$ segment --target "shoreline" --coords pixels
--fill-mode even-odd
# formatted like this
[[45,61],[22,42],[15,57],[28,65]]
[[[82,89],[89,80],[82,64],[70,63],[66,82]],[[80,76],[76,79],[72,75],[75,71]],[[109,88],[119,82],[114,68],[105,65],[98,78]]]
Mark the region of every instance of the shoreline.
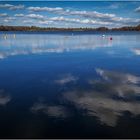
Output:
[[127,34],[129,35],[136,34],[140,34],[140,31],[117,31],[119,30],[113,31],[65,31],[61,30],[63,31],[58,30],[60,31],[56,31],[52,30],[54,31],[0,31],[0,35],[5,34],[42,34],[46,35],[44,34],[56,35],[54,34],[59,35],[72,35],[70,36],[79,35],[99,35],[97,34],[102,35],[123,35]]
[[123,31],[136,31],[140,32],[140,25],[134,26],[126,26],[115,28],[100,27],[96,28],[79,28],[81,27],[77,28],[65,28],[49,27],[45,27],[29,26],[10,26],[0,25],[0,31],[15,31],[30,32],[114,32],[118,31],[116,32],[120,31],[118,32]]

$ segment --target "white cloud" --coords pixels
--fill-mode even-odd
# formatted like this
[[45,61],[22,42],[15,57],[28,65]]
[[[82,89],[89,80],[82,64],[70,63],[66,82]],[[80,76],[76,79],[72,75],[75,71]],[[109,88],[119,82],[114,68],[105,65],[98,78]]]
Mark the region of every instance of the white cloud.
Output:
[[11,20],[5,19],[3,21],[8,23],[12,21]]
[[38,12],[42,11],[55,12],[63,11],[63,8],[59,7],[52,8],[48,7],[28,7],[27,9],[31,11]]
[[140,12],[140,7],[137,7],[135,10],[135,12]]
[[0,17],[7,17],[9,15],[6,13],[0,13]]
[[87,18],[111,18],[115,17],[115,14],[111,14],[105,13],[105,14],[94,11],[80,11],[72,10],[74,11],[67,9],[66,10],[60,7],[51,8],[49,7],[28,7],[28,10],[32,11],[36,11],[37,12],[42,11],[55,12],[56,14],[65,15],[72,15],[81,16]]
[[5,19],[11,20],[15,20],[17,18],[13,17],[8,17]]
[[0,8],[10,8],[14,6],[15,5],[7,4],[0,4]]
[[32,20],[23,20],[23,23],[31,24],[35,22]]
[[1,21],[9,23],[10,22],[11,22],[17,18],[14,17],[6,17]]
[[[60,16],[49,18],[47,18],[42,15],[36,14],[30,14],[26,16],[30,18],[39,19],[42,21],[38,21],[38,24],[44,24],[42,25],[49,24],[58,24],[57,22],[61,21],[65,22],[64,24],[70,23],[90,25],[90,26],[94,25],[99,26],[108,26],[106,27],[115,26],[113,27],[127,26],[132,25],[130,26],[137,25],[140,23],[140,19],[138,18],[130,18],[117,16],[116,14],[104,13],[99,12],[95,11],[77,10],[65,9],[61,7],[28,7],[27,9],[32,12],[36,12],[45,11],[57,14],[62,16]],[[0,4],[0,8],[6,8],[12,10],[23,9],[24,7],[24,5],[18,5],[4,4]],[[114,5],[110,5],[110,7],[115,8],[116,8],[120,5],[118,4],[112,4]],[[16,17],[27,17],[22,14],[15,14]],[[8,20],[6,18],[4,22],[11,22]],[[71,16],[70,18],[64,17],[63,16]],[[139,6],[138,8],[134,10],[137,11],[139,10]],[[72,16],[76,16],[76,18],[72,18]],[[5,15],[1,15],[1,17],[3,16]]]
[[42,20],[37,22],[40,24],[50,24],[54,23],[54,21],[48,20]]
[[24,14],[16,14],[13,16],[18,17],[24,17]]
[[69,11],[63,14],[66,14],[75,15],[84,17],[89,18],[97,18],[102,19],[111,18],[115,17],[115,14],[101,13],[100,13],[96,11]]
[[16,19],[13,17],[7,17],[5,18],[1,21],[6,22],[8,23],[13,21],[14,20]]
[[24,9],[24,5],[17,5],[5,4],[0,4],[0,8],[5,8],[11,10],[15,10]]
[[96,18],[110,18],[115,17],[115,14],[111,14],[105,13],[105,14],[94,11],[80,11],[72,10],[74,11],[67,9],[66,10],[60,7],[54,7],[56,8],[48,7],[28,7],[28,10],[33,11],[40,12],[38,11],[43,11],[54,12],[58,14],[65,15],[76,15],[85,17]]
[[[114,14],[105,13],[101,13],[96,11],[82,11],[74,10],[64,9],[60,7],[53,8],[47,7],[29,7],[28,10],[39,12],[40,11],[46,11],[55,13],[61,15],[66,15],[77,16],[82,17],[87,19],[81,19],[75,18],[77,19],[71,18],[65,18],[61,16],[62,17],[57,17],[51,18],[57,21],[72,22],[86,24],[98,24],[107,26],[108,25],[113,24],[117,26],[119,25],[117,24],[124,25],[136,25],[140,23],[140,19],[136,19],[130,18],[119,17]],[[116,5],[112,5],[113,8],[119,6],[119,4],[114,4]]]
[[26,17],[36,19],[43,19],[45,17],[43,15],[37,14],[28,14],[30,15],[26,15]]
[[54,17],[50,18],[50,20],[55,21],[59,21],[62,22],[60,21],[69,22],[80,23],[80,20],[78,19],[69,18],[65,18],[61,16],[62,17]]
[[98,25],[96,24],[101,25],[108,25],[113,23],[107,22],[103,22],[89,19],[85,19],[71,18],[66,18],[62,16],[58,17],[53,17],[48,20],[55,21],[60,21],[61,23],[61,21],[73,23],[87,24]]

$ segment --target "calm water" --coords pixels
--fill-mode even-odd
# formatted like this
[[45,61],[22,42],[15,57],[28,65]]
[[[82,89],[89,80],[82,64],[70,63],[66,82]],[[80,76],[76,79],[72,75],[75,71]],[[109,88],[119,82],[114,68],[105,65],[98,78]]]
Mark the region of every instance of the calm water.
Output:
[[[127,32],[109,33],[104,37],[102,37],[102,33],[93,34],[89,33],[83,34],[78,33],[74,34],[70,33],[35,34],[18,32],[14,37],[14,33],[7,32],[7,36],[3,36],[2,31],[0,34],[0,138],[140,138],[140,33],[134,32]],[[109,40],[110,35],[114,40]]]

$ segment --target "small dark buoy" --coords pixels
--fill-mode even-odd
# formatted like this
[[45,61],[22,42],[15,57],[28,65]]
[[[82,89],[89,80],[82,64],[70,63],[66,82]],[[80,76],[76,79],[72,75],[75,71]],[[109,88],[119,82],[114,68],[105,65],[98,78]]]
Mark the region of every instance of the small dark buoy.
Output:
[[111,38],[110,36],[110,40],[113,40],[112,36]]

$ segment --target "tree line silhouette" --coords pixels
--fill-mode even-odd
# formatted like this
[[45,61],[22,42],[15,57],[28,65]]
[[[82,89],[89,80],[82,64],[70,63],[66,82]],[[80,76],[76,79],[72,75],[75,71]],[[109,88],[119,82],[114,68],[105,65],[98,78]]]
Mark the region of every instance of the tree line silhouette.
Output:
[[49,27],[45,27],[29,26],[7,26],[1,25],[0,27],[0,31],[140,31],[140,24],[136,26],[126,26],[118,28],[112,28],[110,29],[106,27],[92,28],[63,28]]

